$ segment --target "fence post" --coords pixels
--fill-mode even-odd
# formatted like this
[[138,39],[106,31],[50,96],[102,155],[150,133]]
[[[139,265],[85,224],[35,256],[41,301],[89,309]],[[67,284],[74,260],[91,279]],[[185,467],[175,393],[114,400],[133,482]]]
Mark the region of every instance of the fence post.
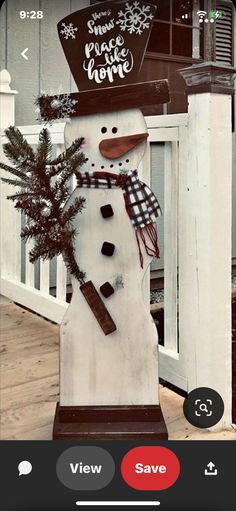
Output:
[[230,424],[232,416],[232,348],[231,325],[231,241],[232,193],[232,144],[231,121],[231,94],[233,94],[233,75],[236,70],[214,62],[206,62],[179,71],[187,85],[189,117],[186,144],[186,176],[181,191],[180,201],[185,204],[185,217],[181,216],[183,225],[179,226],[181,249],[181,257],[179,261],[179,296],[180,332],[187,350],[187,363],[188,391],[198,387],[211,387],[220,393],[225,403],[225,414],[216,429],[220,429]]
[[[1,277],[13,280],[15,279],[20,280],[20,275],[21,271],[20,267],[21,255],[20,234],[21,224],[21,214],[15,210],[12,202],[6,199],[7,195],[15,194],[16,189],[10,185],[5,184],[0,181],[1,205],[0,215],[1,227],[1,240],[0,255]],[[0,73],[0,117],[1,137],[0,160],[8,163],[3,153],[2,146],[2,138],[4,130],[9,126],[15,124],[15,95],[18,93],[10,88],[11,76],[7,70],[2,70]],[[4,170],[0,170],[0,177],[11,177],[11,175],[6,173]],[[4,288],[2,288],[2,292],[4,293]]]

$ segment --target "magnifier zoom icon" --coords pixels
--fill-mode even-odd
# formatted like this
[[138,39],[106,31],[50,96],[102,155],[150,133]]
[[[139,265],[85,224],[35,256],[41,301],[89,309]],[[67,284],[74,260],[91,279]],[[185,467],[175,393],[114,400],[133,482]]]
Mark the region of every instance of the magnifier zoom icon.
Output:
[[183,405],[183,409],[184,415],[188,422],[198,428],[206,428],[211,427],[215,425],[220,421],[224,414],[224,402],[220,394],[215,390],[209,387],[199,387],[189,392],[184,401]]
[[208,410],[206,404],[202,403],[202,405],[201,403],[199,407],[200,411],[202,411],[208,412]]
[[[206,413],[206,416],[209,417],[212,415],[212,410],[209,410],[206,403],[201,403],[201,401],[202,400],[199,399],[195,400],[195,406],[198,406],[199,411],[202,412]],[[197,416],[201,416],[201,413],[197,413],[199,412],[196,410],[195,411],[195,415]],[[208,399],[207,400],[209,403],[209,405],[212,405],[212,400]],[[199,403],[200,401],[200,405]]]

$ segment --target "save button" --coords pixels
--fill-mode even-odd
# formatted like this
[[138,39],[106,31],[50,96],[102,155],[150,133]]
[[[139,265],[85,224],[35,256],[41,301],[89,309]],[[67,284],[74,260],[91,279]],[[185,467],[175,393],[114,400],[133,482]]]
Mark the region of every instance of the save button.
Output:
[[178,458],[170,449],[159,446],[141,446],[130,450],[124,457],[121,464],[121,473],[124,480],[128,485],[135,489],[144,491],[153,490],[163,490],[168,488],[176,482],[180,473],[180,464]]

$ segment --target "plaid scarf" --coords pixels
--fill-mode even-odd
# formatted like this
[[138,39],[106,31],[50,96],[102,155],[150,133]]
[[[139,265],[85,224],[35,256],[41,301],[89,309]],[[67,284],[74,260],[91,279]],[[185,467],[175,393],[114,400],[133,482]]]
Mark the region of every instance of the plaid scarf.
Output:
[[135,230],[139,253],[141,267],[143,268],[143,258],[141,248],[141,243],[143,244],[148,255],[159,258],[159,252],[156,228],[156,218],[162,214],[160,206],[157,199],[154,194],[148,186],[138,179],[137,171],[123,171],[119,174],[109,173],[102,172],[82,173],[76,172],[77,184],[79,188],[97,188],[110,189],[120,187],[123,193],[126,210],[129,216]]

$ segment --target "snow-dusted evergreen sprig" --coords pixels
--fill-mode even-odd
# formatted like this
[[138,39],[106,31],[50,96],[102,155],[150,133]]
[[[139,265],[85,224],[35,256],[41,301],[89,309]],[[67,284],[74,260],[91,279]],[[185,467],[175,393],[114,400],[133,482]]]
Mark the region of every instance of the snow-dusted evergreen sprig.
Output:
[[75,199],[68,209],[64,211],[64,206],[71,194],[68,181],[86,161],[81,149],[83,138],[76,139],[71,146],[56,158],[52,158],[52,144],[50,135],[47,129],[43,129],[40,133],[38,147],[34,151],[17,128],[10,127],[4,132],[9,142],[3,146],[4,153],[14,165],[13,167],[0,162],[0,168],[13,175],[16,179],[2,178],[4,182],[20,188],[20,192],[6,197],[15,203],[15,208],[25,212],[26,220],[26,226],[22,229],[21,236],[24,240],[34,239],[34,246],[29,253],[30,261],[34,262],[40,257],[44,259],[50,259],[62,253],[69,271],[82,284],[85,280],[85,273],[80,270],[74,256],[73,242],[76,234],[73,224],[73,220],[77,214],[82,211],[85,205],[85,199],[81,197]]
[[75,99],[69,94],[59,94],[52,96],[46,94],[42,94],[41,96],[35,99],[35,104],[39,113],[38,120],[41,122],[51,123],[53,120],[57,120],[72,117],[76,112],[75,106],[79,101]]

